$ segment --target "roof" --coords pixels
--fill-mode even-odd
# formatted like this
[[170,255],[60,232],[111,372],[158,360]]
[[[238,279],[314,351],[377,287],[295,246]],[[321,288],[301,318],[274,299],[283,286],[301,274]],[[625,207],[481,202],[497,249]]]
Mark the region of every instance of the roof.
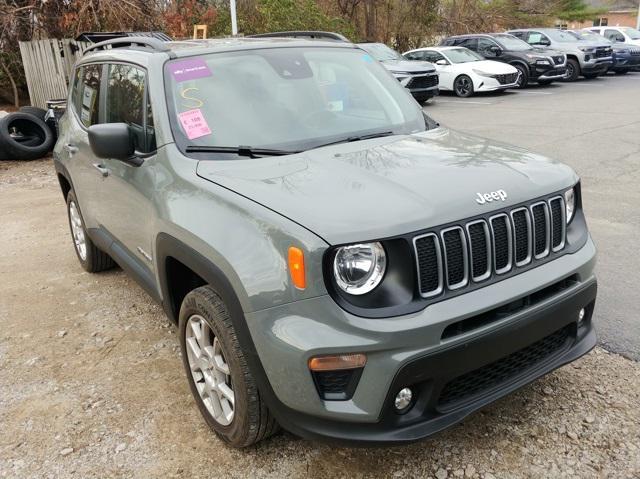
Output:
[[166,33],[158,31],[142,32],[139,31],[135,32],[119,32],[81,32],[75,39],[75,41],[84,41],[93,43],[97,43],[108,40],[129,37],[144,37],[155,38],[162,41],[169,41],[173,40]]
[[325,41],[296,38],[287,38],[267,37],[263,38],[237,37],[163,42],[155,38],[143,37],[125,37],[104,41],[90,46],[85,52],[83,59],[93,60],[97,57],[109,60],[125,55],[132,60],[134,56],[137,61],[143,62],[153,54],[162,54],[173,58],[177,58],[229,51],[237,51],[267,48],[306,47],[355,48],[354,44],[345,42],[330,40]]
[[588,7],[596,9],[605,9],[610,12],[617,11],[629,11],[627,10],[638,11],[638,0],[584,0],[584,2]]

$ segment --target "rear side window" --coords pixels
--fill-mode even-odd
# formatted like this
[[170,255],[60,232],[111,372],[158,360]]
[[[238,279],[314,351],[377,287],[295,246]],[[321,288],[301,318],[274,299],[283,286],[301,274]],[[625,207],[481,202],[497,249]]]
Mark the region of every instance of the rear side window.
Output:
[[105,123],[125,123],[129,126],[133,136],[136,149],[143,152],[152,152],[155,147],[151,106],[148,100],[146,85],[146,71],[133,65],[123,64],[110,64],[108,67],[105,109]]
[[77,114],[82,124],[86,127],[99,123],[99,111],[102,65],[94,64],[96,65],[86,65],[76,70],[76,77],[72,100]]

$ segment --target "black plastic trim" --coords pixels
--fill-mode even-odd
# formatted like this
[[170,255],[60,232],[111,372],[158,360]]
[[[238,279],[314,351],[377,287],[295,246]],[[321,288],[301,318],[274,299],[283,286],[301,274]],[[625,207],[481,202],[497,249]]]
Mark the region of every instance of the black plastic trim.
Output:
[[[437,433],[462,421],[465,417],[561,366],[577,359],[591,350],[596,345],[596,334],[591,321],[597,290],[597,282],[593,279],[545,306],[536,308],[513,321],[467,341],[458,342],[445,349],[410,362],[399,370],[390,387],[379,420],[375,423],[360,423],[320,418],[292,410],[280,403],[271,406],[282,426],[291,432],[305,438],[353,446],[387,445],[414,442]],[[465,372],[509,355],[572,323],[576,324],[571,344],[558,355],[528,370],[523,374],[457,408],[442,412],[433,412],[428,405],[437,399],[436,389],[430,375],[438,374],[438,382],[443,384]],[[421,382],[413,408],[403,414],[397,414],[393,408],[393,399],[400,388]],[[588,312],[586,319],[578,327],[577,322],[578,310],[586,307]]]
[[588,231],[583,213],[580,186],[579,182],[575,185],[576,195],[576,211],[572,220],[566,227],[566,236],[564,249],[556,251],[552,251],[545,257],[531,261],[521,266],[512,265],[509,270],[478,282],[471,282],[463,288],[452,290],[445,289],[440,294],[426,298],[421,296],[418,284],[415,251],[413,244],[414,238],[432,233],[439,237],[441,231],[454,227],[460,227],[464,229],[466,224],[479,220],[486,220],[490,226],[490,221],[494,216],[505,214],[510,218],[509,212],[522,207],[527,208],[531,205],[541,201],[547,201],[558,196],[562,196],[570,187],[552,193],[503,208],[489,211],[485,213],[419,231],[393,237],[367,240],[361,243],[380,241],[388,253],[391,243],[397,250],[410,249],[410,263],[414,266],[412,271],[403,268],[395,274],[388,273],[397,267],[388,254],[387,273],[379,286],[371,292],[357,297],[346,294],[337,287],[332,271],[332,264],[336,249],[342,245],[336,245],[326,250],[323,260],[323,273],[327,290],[333,299],[346,311],[357,316],[369,318],[385,318],[410,314],[424,309],[430,305],[445,300],[494,284],[547,263],[567,254],[575,253],[587,243]]
[[161,298],[159,294],[159,290],[153,273],[149,267],[144,264],[127,248],[109,232],[103,227],[91,228],[87,230],[87,234],[98,248],[105,252],[145,290],[156,302],[160,302]]

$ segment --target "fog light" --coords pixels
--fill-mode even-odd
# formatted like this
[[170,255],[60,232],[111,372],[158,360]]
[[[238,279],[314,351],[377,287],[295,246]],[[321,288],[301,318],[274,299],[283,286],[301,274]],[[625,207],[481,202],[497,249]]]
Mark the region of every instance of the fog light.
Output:
[[413,394],[411,388],[402,388],[398,393],[395,398],[394,404],[397,411],[402,411],[408,408],[412,402]]
[[585,309],[583,308],[579,311],[578,320],[579,323],[583,321],[585,317]]

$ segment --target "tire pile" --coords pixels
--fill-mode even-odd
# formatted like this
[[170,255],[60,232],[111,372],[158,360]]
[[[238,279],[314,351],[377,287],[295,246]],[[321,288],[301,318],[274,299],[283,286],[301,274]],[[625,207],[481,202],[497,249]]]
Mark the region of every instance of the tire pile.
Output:
[[32,160],[44,157],[52,150],[56,139],[56,131],[45,122],[46,110],[36,107],[26,106],[21,108],[19,112],[12,113],[0,118],[0,160]]

